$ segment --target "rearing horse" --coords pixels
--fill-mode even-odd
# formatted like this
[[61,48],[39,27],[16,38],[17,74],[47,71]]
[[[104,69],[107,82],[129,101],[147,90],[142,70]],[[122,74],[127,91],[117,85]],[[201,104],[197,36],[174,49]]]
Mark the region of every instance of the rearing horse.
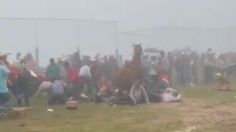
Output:
[[125,90],[130,90],[135,80],[140,79],[142,79],[142,59],[143,49],[140,42],[140,44],[134,44],[134,42],[132,46],[133,48],[133,56],[132,61],[126,63],[124,67],[123,67],[119,70],[117,75],[116,76],[114,84],[118,89]]

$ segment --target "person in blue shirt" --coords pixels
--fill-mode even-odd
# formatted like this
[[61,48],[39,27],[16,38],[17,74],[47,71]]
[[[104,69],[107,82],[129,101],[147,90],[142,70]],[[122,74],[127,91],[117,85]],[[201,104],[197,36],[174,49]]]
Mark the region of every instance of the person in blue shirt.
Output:
[[1,55],[0,56],[0,106],[4,105],[9,101],[10,97],[9,91],[7,87],[7,82],[9,71],[7,67],[6,67],[4,62],[2,58],[4,57]]

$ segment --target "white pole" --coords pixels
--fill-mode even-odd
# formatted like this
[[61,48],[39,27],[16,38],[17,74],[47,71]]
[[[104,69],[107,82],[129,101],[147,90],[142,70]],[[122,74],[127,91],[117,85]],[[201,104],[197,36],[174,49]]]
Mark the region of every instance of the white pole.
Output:
[[38,23],[36,19],[35,22],[35,47],[36,45],[35,50],[35,55],[38,67],[40,65],[39,58],[39,51],[38,38]]

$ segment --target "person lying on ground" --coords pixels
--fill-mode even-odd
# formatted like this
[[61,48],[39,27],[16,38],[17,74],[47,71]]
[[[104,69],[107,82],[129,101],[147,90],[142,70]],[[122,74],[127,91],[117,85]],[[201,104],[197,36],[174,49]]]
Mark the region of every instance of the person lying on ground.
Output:
[[166,88],[165,92],[161,94],[161,96],[162,100],[160,101],[169,103],[174,102],[181,102],[181,94],[178,93],[176,89],[170,88]]

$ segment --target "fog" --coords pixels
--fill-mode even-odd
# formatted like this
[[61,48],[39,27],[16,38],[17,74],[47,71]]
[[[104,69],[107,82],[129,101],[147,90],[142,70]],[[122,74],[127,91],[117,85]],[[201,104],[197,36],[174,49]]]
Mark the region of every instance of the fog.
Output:
[[232,51],[236,50],[235,40],[236,28],[236,16],[235,11],[236,1],[232,0],[66,0],[0,0],[0,41],[1,51],[14,53],[18,51],[25,53],[29,51],[34,52],[35,45],[39,44],[40,52],[40,60],[43,65],[47,65],[47,60],[51,57],[58,57],[59,55],[71,53],[79,47],[84,54],[95,55],[98,51],[107,54],[115,53],[115,48],[119,48],[120,52],[126,56],[130,56],[130,42],[135,41],[143,42],[144,47],[156,47],[160,49],[171,50],[178,48],[183,48],[189,46],[197,50],[202,51],[211,46],[216,52]]

